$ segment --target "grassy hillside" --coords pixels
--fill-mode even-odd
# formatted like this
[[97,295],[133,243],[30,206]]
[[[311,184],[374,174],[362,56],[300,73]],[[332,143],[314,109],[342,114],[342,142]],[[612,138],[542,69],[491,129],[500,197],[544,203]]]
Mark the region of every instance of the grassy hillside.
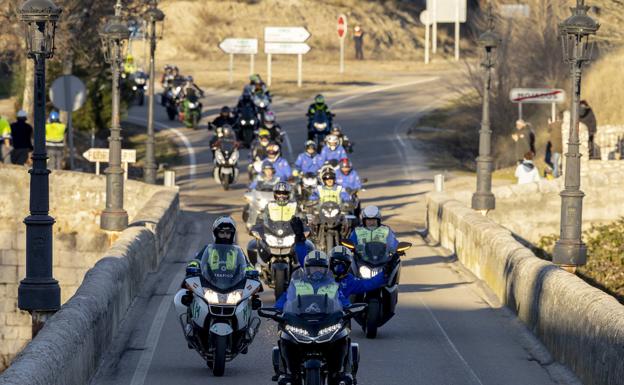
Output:
[[624,110],[622,107],[622,100],[624,100],[624,74],[622,71],[624,64],[624,49],[619,49],[608,54],[589,68],[586,75],[583,80],[583,98],[587,99],[592,106],[595,112],[600,125],[607,124],[624,124]]

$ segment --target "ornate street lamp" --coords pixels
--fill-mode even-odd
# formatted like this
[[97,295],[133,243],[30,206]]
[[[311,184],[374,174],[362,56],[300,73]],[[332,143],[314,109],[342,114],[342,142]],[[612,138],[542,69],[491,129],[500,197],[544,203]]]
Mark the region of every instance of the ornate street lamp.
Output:
[[473,194],[472,201],[472,208],[482,212],[486,212],[495,208],[495,197],[491,191],[493,162],[493,158],[491,155],[491,135],[489,102],[491,85],[491,71],[494,66],[494,51],[500,45],[501,39],[494,33],[494,18],[492,12],[491,3],[488,8],[488,29],[479,38],[479,45],[485,49],[485,57],[482,63],[486,76],[484,84],[481,128],[479,132],[479,155],[477,158],[477,191]]
[[103,50],[106,62],[111,64],[112,74],[112,108],[111,133],[109,139],[109,164],[105,171],[106,177],[106,207],[101,216],[100,227],[105,230],[116,231],[124,230],[128,224],[128,214],[123,208],[124,182],[124,171],[121,165],[121,132],[119,112],[120,108],[120,74],[126,47],[130,34],[127,24],[123,23],[121,16],[121,1],[118,0],[115,9],[115,15],[109,18],[100,34],[103,46]]
[[46,101],[45,78],[45,60],[53,56],[56,24],[60,17],[62,10],[49,0],[27,0],[18,12],[20,21],[24,23],[26,28],[26,44],[29,58],[34,60],[35,66],[34,92],[35,98],[33,168],[29,171],[31,175],[30,190],[30,214],[24,221],[26,228],[26,276],[20,283],[18,290],[18,307],[31,313],[33,322],[32,327],[33,337],[38,333],[48,317],[60,308],[60,288],[58,282],[53,277],[53,225],[55,221],[49,214],[49,171],[47,167],[47,156],[45,144],[45,107]]
[[148,110],[148,121],[146,147],[146,159],[144,169],[144,177],[146,183],[155,184],[156,182],[157,167],[155,157],[154,119],[154,98],[155,76],[155,54],[157,38],[162,36],[162,28],[161,28],[159,37],[156,32],[157,24],[163,21],[165,17],[164,13],[157,7],[157,0],[151,0],[150,6],[145,15],[146,20],[149,22],[150,28],[149,34],[150,42],[150,61],[148,95],[149,99]]
[[584,4],[584,0],[577,0],[576,8],[571,8],[572,16],[561,23],[559,29],[563,50],[564,60],[570,66],[571,74],[572,97],[570,107],[571,116],[568,143],[568,152],[566,153],[565,188],[560,194],[562,200],[561,211],[560,240],[556,243],[553,254],[553,262],[569,270],[574,270],[576,266],[585,265],[587,257],[587,249],[582,240],[582,202],[584,194],[580,189],[580,163],[581,155],[579,151],[579,105],[581,90],[582,67],[591,61],[594,45],[591,41],[591,37],[596,34],[600,24],[587,15],[589,7]]

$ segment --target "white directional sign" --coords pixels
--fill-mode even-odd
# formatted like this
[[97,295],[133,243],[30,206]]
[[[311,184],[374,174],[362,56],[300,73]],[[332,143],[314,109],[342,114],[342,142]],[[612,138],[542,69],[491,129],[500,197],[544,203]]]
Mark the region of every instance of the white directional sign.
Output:
[[266,27],[264,36],[265,42],[297,43],[301,43],[306,41],[311,36],[309,32],[303,27]]
[[[90,162],[96,162],[96,175],[100,175],[100,163],[109,163],[109,148],[92,148],[83,153],[83,157]],[[132,150],[122,149],[121,156],[121,161],[123,165],[124,172],[124,178],[127,179],[128,173],[128,163],[136,163],[136,150]]]
[[245,54],[254,55],[258,53],[258,39],[247,39],[231,38],[227,38],[219,44],[219,48],[226,53],[231,54]]
[[294,54],[298,55],[301,54],[305,54],[309,52],[311,48],[308,44],[304,43],[265,43],[265,54]]
[[467,19],[467,0],[427,0],[427,9],[431,18],[431,22],[442,23],[455,23],[457,20],[457,16],[459,16],[459,22],[465,23]]
[[565,91],[561,89],[535,89],[513,88],[510,93],[510,100],[515,103],[545,104],[562,103],[565,101]]

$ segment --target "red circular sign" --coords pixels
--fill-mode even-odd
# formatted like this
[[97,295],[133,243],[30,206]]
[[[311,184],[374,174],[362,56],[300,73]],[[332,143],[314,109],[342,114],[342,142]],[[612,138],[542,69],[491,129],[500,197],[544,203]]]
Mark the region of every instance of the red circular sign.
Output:
[[342,15],[338,17],[338,24],[337,31],[340,38],[342,38],[345,36],[347,28],[347,23],[346,16]]

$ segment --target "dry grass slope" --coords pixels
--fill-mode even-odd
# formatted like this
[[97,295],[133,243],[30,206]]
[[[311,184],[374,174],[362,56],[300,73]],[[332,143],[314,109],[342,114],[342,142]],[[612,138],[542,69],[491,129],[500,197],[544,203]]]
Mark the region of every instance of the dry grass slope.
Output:
[[592,66],[583,80],[583,98],[587,99],[592,106],[594,110],[600,125],[607,124],[624,124],[624,110],[621,103],[624,99],[624,73],[621,71],[624,66],[624,48],[607,55]]

